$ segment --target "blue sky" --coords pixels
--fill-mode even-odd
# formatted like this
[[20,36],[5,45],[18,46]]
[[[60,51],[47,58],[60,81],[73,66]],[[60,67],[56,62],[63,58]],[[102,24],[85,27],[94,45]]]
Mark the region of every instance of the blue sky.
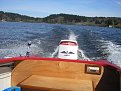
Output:
[[10,12],[22,14],[35,17],[43,17],[47,16],[51,14],[57,14],[61,13],[72,14],[83,16],[97,16],[114,17],[121,17],[121,0],[0,0],[0,11]]

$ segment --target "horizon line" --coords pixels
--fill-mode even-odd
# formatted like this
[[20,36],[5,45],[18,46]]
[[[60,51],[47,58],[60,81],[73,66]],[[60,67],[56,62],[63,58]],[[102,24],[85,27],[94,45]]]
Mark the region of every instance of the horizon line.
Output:
[[117,16],[88,16],[75,14],[69,13],[59,13],[49,14],[46,16],[40,17],[42,16],[33,16],[29,15],[16,12],[5,11],[1,11],[1,12],[8,13],[18,14],[21,15],[35,18],[44,18],[50,16],[50,15],[54,15],[55,14],[56,15],[61,14],[74,15],[79,16],[90,17],[94,18],[92,17],[98,17],[111,18],[109,17],[114,18],[112,17],[117,18],[121,18],[121,17]]

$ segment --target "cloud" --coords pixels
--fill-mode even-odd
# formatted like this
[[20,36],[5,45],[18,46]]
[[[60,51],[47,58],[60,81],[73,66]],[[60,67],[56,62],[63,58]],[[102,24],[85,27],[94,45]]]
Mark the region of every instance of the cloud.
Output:
[[121,6],[121,1],[114,1],[115,3]]

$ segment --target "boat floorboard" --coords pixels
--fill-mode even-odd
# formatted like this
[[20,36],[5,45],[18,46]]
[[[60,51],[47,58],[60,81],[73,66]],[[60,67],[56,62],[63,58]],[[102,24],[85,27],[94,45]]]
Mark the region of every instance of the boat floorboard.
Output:
[[[91,80],[85,80],[69,79],[65,78],[51,77],[37,75],[33,75],[31,76],[23,81],[24,82],[22,82],[18,85],[23,88],[31,89],[36,89],[37,91],[41,90],[58,91],[93,91],[93,84]],[[34,91],[36,90],[32,90]]]

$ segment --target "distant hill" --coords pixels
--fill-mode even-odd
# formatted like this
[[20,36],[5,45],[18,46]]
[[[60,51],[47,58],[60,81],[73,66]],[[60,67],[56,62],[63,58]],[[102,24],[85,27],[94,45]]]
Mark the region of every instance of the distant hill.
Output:
[[59,14],[53,14],[48,16],[44,18],[37,18],[24,15],[21,15],[16,13],[12,13],[0,11],[0,21],[4,21],[15,22],[33,22],[42,23],[40,22],[51,23],[66,24],[71,24],[86,25],[90,25],[99,26],[103,26],[108,27],[106,26],[115,27],[120,27],[121,29],[121,18],[117,17],[89,17],[76,15],[68,14],[61,14],[63,13]]
[[107,26],[105,27],[109,26],[116,27],[121,27],[121,18],[115,17],[92,17],[80,16],[76,15],[64,14],[54,14],[49,16],[48,16],[44,18],[43,17],[43,22],[51,23],[55,23],[68,24],[75,24],[84,25],[88,25],[103,26]]
[[12,13],[0,11],[0,21],[4,21],[15,22],[42,22],[42,18],[36,18],[24,15],[21,15],[16,13]]

